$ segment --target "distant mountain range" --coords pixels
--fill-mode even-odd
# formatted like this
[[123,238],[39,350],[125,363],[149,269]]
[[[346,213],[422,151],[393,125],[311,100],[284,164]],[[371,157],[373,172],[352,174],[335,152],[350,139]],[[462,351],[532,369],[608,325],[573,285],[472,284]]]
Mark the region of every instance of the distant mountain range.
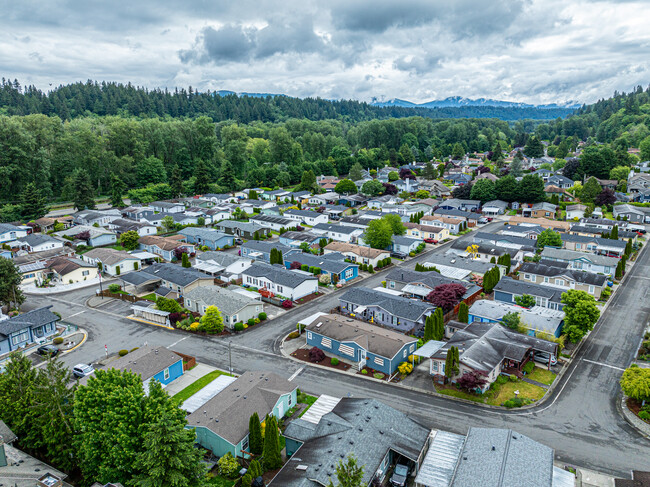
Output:
[[[557,103],[537,105],[523,103],[482,98],[476,99],[472,99],[459,96],[453,96],[440,100],[436,100],[424,103],[418,104],[398,98],[388,99],[373,97],[369,105],[380,107],[426,108],[449,108],[474,107],[526,108],[547,109],[567,109],[574,110],[580,108],[581,104],[571,101],[563,103]],[[289,97],[284,94],[264,93],[238,92],[227,90],[219,90],[214,93],[220,96],[236,95],[242,97],[262,98],[269,97]]]
[[436,100],[419,104],[397,98],[387,100],[375,98],[371,100],[370,104],[374,106],[385,107],[427,108],[447,108],[470,107],[480,107],[484,106],[497,107],[529,108],[548,109],[554,109],[558,108],[569,109],[577,109],[581,107],[581,104],[571,101],[559,104],[557,103],[541,105],[525,104],[527,103],[505,101],[482,98],[476,99],[471,99],[458,96],[453,96],[440,100]]

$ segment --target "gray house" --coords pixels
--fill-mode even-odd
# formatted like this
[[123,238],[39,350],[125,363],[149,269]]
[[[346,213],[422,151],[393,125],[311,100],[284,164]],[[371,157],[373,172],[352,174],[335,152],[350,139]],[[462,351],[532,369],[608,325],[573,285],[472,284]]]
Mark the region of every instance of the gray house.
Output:
[[404,332],[413,332],[423,329],[426,317],[434,312],[435,306],[428,303],[411,299],[364,287],[350,288],[339,298],[341,311],[345,314]]
[[20,348],[28,346],[34,343],[43,341],[56,333],[56,322],[61,318],[51,311],[52,305],[27,312],[8,319],[0,321],[0,355],[11,352]]
[[260,313],[263,312],[263,303],[259,300],[249,298],[241,294],[216,286],[204,287],[197,287],[188,292],[184,296],[184,301],[185,307],[192,311],[204,314],[209,306],[215,306],[221,311],[225,326],[232,329],[237,322],[246,322],[252,318],[257,318]]
[[271,229],[256,222],[245,222],[233,220],[224,220],[214,225],[214,227],[219,231],[229,235],[233,235],[247,239],[255,238],[255,236],[266,236],[271,233]]
[[515,280],[509,277],[503,277],[494,288],[494,300],[516,305],[515,298],[524,295],[529,295],[535,298],[535,305],[557,310],[562,310],[564,305],[561,301],[561,296],[564,290],[560,288],[556,288],[539,284]]
[[247,258],[265,262],[270,264],[270,254],[272,249],[276,249],[281,251],[283,255],[294,249],[278,242],[256,241],[252,240],[244,243],[240,248],[241,256]]

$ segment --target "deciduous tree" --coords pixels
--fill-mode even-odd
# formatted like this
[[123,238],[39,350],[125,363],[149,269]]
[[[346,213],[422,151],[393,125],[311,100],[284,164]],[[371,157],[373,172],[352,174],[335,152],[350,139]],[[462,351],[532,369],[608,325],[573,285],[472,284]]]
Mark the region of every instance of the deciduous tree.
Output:
[[594,325],[600,317],[600,310],[597,308],[594,297],[584,291],[572,289],[562,294],[562,303],[564,303],[565,321],[564,330],[572,342],[578,342]]
[[488,179],[480,179],[474,183],[471,189],[470,198],[476,200],[480,200],[482,204],[489,201],[495,200],[497,196],[496,195],[495,183]]
[[624,371],[620,381],[621,387],[625,395],[640,402],[645,402],[650,400],[650,369],[640,367],[636,364],[632,364],[629,368]]
[[139,239],[140,237],[137,231],[133,230],[125,232],[120,236],[120,242],[125,249],[129,250],[133,250],[137,248]]
[[479,372],[475,371],[468,371],[456,380],[456,384],[462,389],[464,389],[470,392],[473,392],[483,388],[487,382],[487,380],[485,376]]
[[357,194],[357,188],[353,181],[349,179],[344,179],[337,183],[335,188],[335,192],[339,194]]
[[382,218],[373,220],[369,223],[368,227],[362,239],[371,247],[377,249],[385,249],[391,244],[393,232],[390,223]]
[[451,310],[458,304],[465,293],[466,289],[463,285],[456,283],[451,283],[447,284],[442,284],[437,286],[427,295],[425,299],[446,312]]
[[538,249],[542,249],[546,246],[558,247],[561,248],[562,246],[562,241],[560,233],[547,228],[541,232],[538,236],[536,245]]
[[515,296],[514,300],[516,304],[522,307],[529,308],[535,306],[536,302],[535,298],[530,295],[524,294],[520,296]]

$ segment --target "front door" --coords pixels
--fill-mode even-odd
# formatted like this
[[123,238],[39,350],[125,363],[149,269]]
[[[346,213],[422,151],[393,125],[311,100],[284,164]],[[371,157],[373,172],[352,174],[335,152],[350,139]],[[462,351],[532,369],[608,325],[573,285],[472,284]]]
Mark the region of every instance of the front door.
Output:
[[363,369],[363,368],[366,364],[367,357],[367,353],[366,350],[360,349],[359,354],[359,370]]

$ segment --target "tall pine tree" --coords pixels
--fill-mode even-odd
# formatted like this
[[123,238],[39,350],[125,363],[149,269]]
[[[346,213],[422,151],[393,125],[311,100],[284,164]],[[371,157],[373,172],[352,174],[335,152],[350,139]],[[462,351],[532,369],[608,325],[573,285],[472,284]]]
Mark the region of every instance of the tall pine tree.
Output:
[[434,326],[436,321],[435,320],[434,315],[428,315],[425,321],[424,334],[423,339],[425,343],[430,340],[434,339]]
[[27,185],[21,195],[21,215],[24,220],[34,220],[42,217],[47,213],[46,200],[41,194],[33,182]]
[[203,160],[199,160],[196,165],[194,175],[195,176],[194,191],[197,194],[204,194],[209,192],[209,187],[211,180],[210,174],[207,166]]
[[179,167],[176,163],[172,169],[171,174],[169,180],[170,187],[174,198],[178,197],[182,195],[184,191],[182,175]]
[[110,202],[112,207],[116,208],[125,206],[123,201],[122,196],[126,188],[126,184],[115,174],[113,174],[111,180],[111,198]]
[[257,455],[262,454],[263,450],[263,441],[261,433],[261,426],[259,417],[256,411],[249,419],[249,445],[250,453]]
[[265,471],[273,470],[282,466],[281,449],[279,440],[278,425],[275,416],[272,415],[267,417],[265,424],[265,434],[263,452],[263,466]]
[[469,318],[468,315],[468,307],[466,303],[462,301],[459,305],[458,318],[457,316],[458,321],[464,323],[468,323]]
[[74,183],[73,183],[75,192],[74,197],[74,206],[76,210],[95,209],[94,191],[89,174],[85,169],[78,169],[74,177]]
[[234,170],[232,165],[229,160],[224,160],[221,166],[220,177],[220,184],[228,191],[234,191],[236,188],[236,179]]

